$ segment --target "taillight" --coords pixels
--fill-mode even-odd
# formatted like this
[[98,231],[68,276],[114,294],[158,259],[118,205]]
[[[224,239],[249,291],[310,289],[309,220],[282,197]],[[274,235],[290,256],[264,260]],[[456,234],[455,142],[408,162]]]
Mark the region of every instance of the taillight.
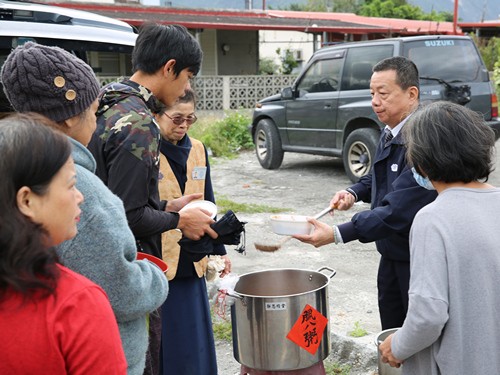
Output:
[[494,118],[498,117],[498,101],[497,96],[496,94],[492,94],[491,97],[491,112],[492,118]]

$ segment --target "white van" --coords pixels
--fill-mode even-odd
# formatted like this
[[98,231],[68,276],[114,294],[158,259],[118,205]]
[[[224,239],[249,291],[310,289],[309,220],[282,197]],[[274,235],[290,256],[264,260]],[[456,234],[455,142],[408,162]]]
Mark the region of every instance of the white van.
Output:
[[[102,83],[121,77],[131,75],[131,53],[137,37],[136,29],[124,22],[92,13],[54,6],[17,1],[0,0],[0,67],[12,49],[29,41],[51,46],[56,46],[66,49],[86,62],[91,66]],[[11,110],[2,90],[0,92],[0,114]]]

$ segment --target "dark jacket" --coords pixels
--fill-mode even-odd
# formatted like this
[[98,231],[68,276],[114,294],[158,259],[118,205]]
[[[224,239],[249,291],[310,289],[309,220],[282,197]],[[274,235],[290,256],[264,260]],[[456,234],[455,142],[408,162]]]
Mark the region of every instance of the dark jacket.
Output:
[[161,232],[176,228],[178,221],[178,215],[164,211],[167,202],[160,201],[158,190],[160,131],[153,114],[159,112],[163,106],[149,90],[130,80],[119,83],[113,83],[105,87],[99,97],[99,109],[97,113],[97,128],[88,147],[97,162],[96,173],[111,190],[122,199],[126,211],[128,223],[137,241],[138,251],[142,251],[161,258]]
[[338,227],[344,242],[355,240],[366,243],[376,241],[377,249],[382,256],[392,260],[409,261],[409,232],[416,213],[423,207],[434,200],[438,194],[434,191],[430,191],[419,186],[414,179],[411,170],[407,165],[405,156],[406,150],[401,132],[386,146],[384,146],[383,131],[375,156],[375,161],[371,173],[361,178],[358,183],[350,187],[357,195],[357,201],[371,202],[371,210],[363,211],[354,215],[350,222],[339,225]]

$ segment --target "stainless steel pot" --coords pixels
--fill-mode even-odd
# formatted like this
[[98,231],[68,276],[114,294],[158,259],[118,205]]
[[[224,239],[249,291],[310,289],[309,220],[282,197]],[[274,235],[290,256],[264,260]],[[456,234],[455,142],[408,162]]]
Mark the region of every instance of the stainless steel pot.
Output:
[[[336,271],[325,266],[316,271],[293,269],[277,269],[248,273],[241,276],[234,289],[235,293],[230,295],[237,298],[231,309],[234,358],[240,363],[250,368],[269,371],[303,369],[314,365],[328,356],[330,349],[330,340],[329,323],[326,327],[316,353],[312,354],[290,340],[286,337],[308,303],[325,317],[329,319],[328,285],[331,278],[335,275]],[[331,273],[328,277],[320,271],[327,270]]]
[[402,375],[402,367],[396,368],[391,366],[387,363],[382,362],[380,351],[378,350],[378,346],[390,335],[396,332],[400,328],[394,328],[388,329],[383,331],[378,334],[374,341],[375,345],[377,346],[378,364],[378,375]]

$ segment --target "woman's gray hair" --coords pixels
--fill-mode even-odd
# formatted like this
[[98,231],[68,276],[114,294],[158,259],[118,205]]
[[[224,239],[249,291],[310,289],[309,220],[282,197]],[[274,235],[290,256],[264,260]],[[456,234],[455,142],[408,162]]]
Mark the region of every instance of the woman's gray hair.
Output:
[[418,172],[426,176],[431,180],[449,183],[454,182],[470,182],[480,180],[487,180],[489,175],[493,170],[493,158],[495,147],[495,135],[493,130],[486,124],[482,115],[458,104],[443,101],[430,104],[420,108],[409,118],[408,122],[403,128],[403,135],[407,145],[407,157],[409,164],[414,166]]

